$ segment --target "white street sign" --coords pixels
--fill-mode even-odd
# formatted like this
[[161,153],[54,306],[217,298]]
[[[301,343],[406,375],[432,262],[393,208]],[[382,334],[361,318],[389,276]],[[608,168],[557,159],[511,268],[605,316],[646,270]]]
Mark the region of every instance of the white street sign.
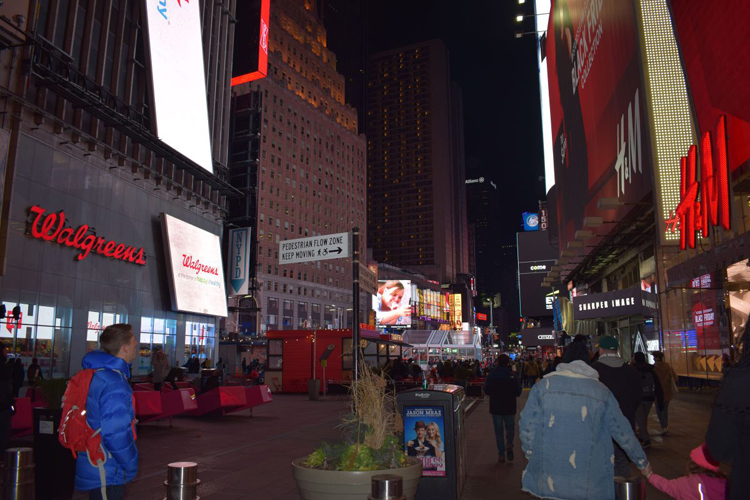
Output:
[[281,241],[279,252],[279,264],[289,264],[301,262],[307,262],[349,257],[349,233],[336,233],[338,234],[322,235],[312,237]]

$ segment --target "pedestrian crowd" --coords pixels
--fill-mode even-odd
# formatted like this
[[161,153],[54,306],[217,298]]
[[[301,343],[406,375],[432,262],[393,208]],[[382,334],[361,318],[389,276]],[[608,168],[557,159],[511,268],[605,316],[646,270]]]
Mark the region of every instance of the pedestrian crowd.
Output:
[[[544,361],[530,357],[513,361],[506,355],[501,355],[485,380],[484,389],[490,400],[489,408],[494,427],[499,464],[513,462],[517,401],[524,387],[530,388],[528,399],[521,413],[518,428],[523,454],[527,461],[522,477],[522,490],[537,498],[560,499],[615,499],[617,483],[635,480],[630,475],[630,462],[634,464],[655,488],[679,500],[747,499],[750,477],[740,472],[745,467],[750,448],[749,438],[750,422],[747,385],[750,380],[750,340],[746,333],[742,360],[727,371],[714,407],[705,442],[689,453],[685,476],[671,480],[654,473],[645,451],[651,447],[647,418],[654,408],[660,425],[659,435],[669,434],[669,405],[677,393],[677,375],[660,351],[652,353],[655,363],[650,365],[646,353],[636,351],[630,364],[620,356],[618,339],[606,335],[599,339],[597,352],[591,355],[587,337],[579,335],[565,348],[563,356]],[[719,466],[719,460],[732,464],[732,474],[728,481]]]

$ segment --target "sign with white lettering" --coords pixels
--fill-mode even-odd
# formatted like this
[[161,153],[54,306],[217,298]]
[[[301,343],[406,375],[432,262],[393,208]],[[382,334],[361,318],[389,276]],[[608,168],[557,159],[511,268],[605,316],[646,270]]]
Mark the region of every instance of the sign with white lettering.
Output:
[[554,346],[556,341],[556,333],[550,328],[532,328],[528,329],[522,330],[521,340],[521,344],[525,346]]
[[229,243],[228,282],[229,288],[228,292],[230,296],[239,295],[246,295],[248,292],[249,278],[250,252],[251,244],[250,240],[251,228],[238,228],[230,230],[229,235]]
[[281,241],[279,244],[279,264],[289,264],[301,262],[307,262],[349,257],[349,233],[336,233],[338,234],[322,235],[298,239]]
[[574,316],[575,320],[590,319],[596,319],[610,317],[622,317],[643,314],[647,315],[657,309],[657,300],[655,295],[641,290],[639,286],[630,289],[574,297],[573,301],[574,309]]

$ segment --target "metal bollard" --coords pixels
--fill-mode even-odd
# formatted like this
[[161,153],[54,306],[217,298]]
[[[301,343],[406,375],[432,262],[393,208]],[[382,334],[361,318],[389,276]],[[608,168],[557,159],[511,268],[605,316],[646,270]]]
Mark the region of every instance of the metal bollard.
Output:
[[615,479],[616,500],[646,500],[646,485],[643,477],[631,477],[622,479],[619,478]]
[[21,448],[10,448],[5,450],[5,465],[3,487],[3,498],[9,500],[34,500],[35,496],[35,467],[32,448],[23,447]]
[[406,498],[403,494],[403,480],[401,476],[389,474],[384,474],[382,475],[377,475],[372,477],[371,490],[371,496],[369,496],[369,500],[406,500]]
[[168,464],[167,479],[164,483],[167,491],[167,496],[164,500],[199,500],[200,498],[197,494],[197,489],[201,481],[197,478],[198,472],[197,467],[197,463],[191,462],[175,462]]

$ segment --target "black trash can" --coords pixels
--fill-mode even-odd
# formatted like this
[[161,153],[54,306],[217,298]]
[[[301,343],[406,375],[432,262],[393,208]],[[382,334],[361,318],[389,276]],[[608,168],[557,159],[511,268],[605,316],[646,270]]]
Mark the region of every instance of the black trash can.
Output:
[[74,491],[75,469],[75,461],[70,450],[64,448],[58,441],[58,431],[62,413],[62,409],[38,408],[33,408],[34,461],[36,465],[35,478],[36,496],[37,500],[67,500],[72,498]]

